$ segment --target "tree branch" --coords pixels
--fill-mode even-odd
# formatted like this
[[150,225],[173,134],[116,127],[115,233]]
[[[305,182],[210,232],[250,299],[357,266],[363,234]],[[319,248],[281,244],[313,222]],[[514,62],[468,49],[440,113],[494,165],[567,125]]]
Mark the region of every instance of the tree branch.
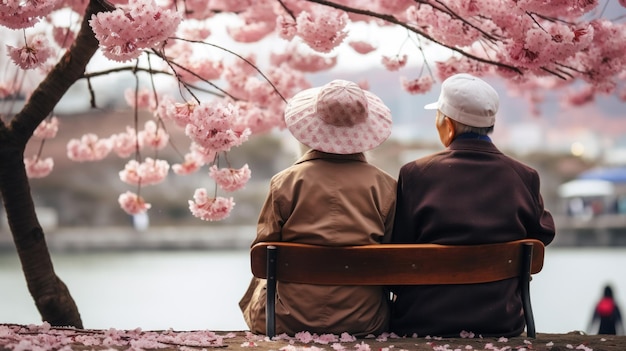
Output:
[[454,46],[450,46],[442,43],[427,34],[419,29],[399,20],[395,17],[390,15],[380,14],[366,10],[363,10],[324,0],[308,0],[306,1],[323,5],[342,10],[347,12],[359,14],[375,18],[378,18],[385,21],[405,28],[441,46],[457,52],[466,57],[476,61],[492,65],[513,71],[521,75],[523,74],[522,70],[514,66],[476,56]]

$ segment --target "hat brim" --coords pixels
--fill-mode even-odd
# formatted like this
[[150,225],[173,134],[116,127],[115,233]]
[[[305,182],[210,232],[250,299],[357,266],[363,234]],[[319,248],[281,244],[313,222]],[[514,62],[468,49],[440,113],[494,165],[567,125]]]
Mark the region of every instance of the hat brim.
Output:
[[434,103],[430,103],[424,106],[424,109],[429,110],[434,110],[438,109],[438,102],[432,102]]
[[363,91],[368,101],[368,117],[365,122],[350,126],[337,126],[326,123],[317,116],[316,106],[318,93],[322,89],[318,87],[305,90],[295,95],[288,103],[285,109],[284,116],[286,126],[295,138],[302,143],[313,149],[325,152],[339,154],[350,154],[363,152],[373,149],[383,143],[391,135],[392,125],[392,117],[389,109],[379,97],[367,91]]

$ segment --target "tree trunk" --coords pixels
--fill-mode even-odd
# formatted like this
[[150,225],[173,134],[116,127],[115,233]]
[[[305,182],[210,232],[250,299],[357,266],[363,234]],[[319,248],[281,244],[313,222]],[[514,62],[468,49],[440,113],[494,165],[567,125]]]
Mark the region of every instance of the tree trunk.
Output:
[[0,122],[0,195],[3,201],[9,225],[30,293],[43,320],[54,326],[72,326],[83,329],[82,321],[77,307],[66,286],[55,274],[43,231],[37,218],[23,159],[26,144],[37,126],[48,116],[73,83],[83,76],[86,66],[98,47],[98,43],[88,23],[92,14],[113,9],[105,0],[91,0],[87,8],[80,31],[74,44],[32,94],[22,110],[13,118],[8,126]]

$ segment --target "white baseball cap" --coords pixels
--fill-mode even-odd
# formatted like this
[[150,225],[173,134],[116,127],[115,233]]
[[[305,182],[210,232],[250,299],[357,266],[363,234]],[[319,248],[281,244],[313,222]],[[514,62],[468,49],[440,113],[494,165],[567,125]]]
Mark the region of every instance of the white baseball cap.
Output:
[[424,106],[425,109],[437,109],[450,118],[466,125],[476,127],[489,127],[495,125],[495,117],[499,107],[499,96],[495,89],[490,85],[481,79],[466,73],[461,73],[449,77],[442,83],[441,92],[438,101]]

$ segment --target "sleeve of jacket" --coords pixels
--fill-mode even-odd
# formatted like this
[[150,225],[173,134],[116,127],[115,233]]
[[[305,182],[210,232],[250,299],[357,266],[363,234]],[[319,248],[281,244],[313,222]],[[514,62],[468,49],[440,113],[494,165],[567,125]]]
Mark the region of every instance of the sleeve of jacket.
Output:
[[276,203],[275,192],[276,185],[274,179],[270,183],[270,189],[260,213],[257,225],[257,234],[256,238],[252,244],[253,245],[260,242],[277,241],[281,241],[282,236],[281,235],[282,228],[284,224],[284,219],[281,217],[279,204]]
[[543,199],[540,193],[540,180],[537,173],[533,171],[532,191],[537,203],[536,210],[537,208],[537,221],[533,228],[529,228],[529,237],[537,239],[541,241],[546,245],[552,242],[555,236],[555,223],[552,214],[545,208]]

